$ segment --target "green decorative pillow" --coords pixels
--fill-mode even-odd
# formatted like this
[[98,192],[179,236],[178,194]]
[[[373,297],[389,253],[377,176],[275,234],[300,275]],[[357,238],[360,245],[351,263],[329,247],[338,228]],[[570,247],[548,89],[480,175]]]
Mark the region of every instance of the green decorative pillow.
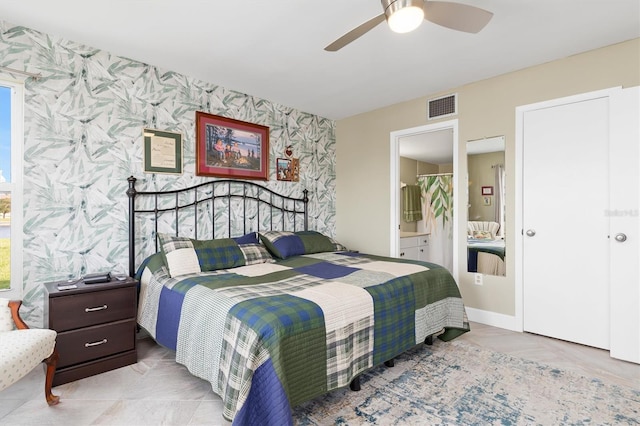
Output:
[[245,265],[244,255],[237,242],[229,238],[222,239],[206,240],[192,240],[199,262],[202,271],[212,271],[222,269],[226,269]]
[[298,255],[326,252],[344,251],[346,248],[331,238],[315,231],[300,231],[296,232],[276,231],[268,231],[259,234],[262,241],[269,251],[276,257],[282,259]]
[[274,260],[264,247],[259,244],[239,244],[231,238],[208,240],[195,240],[184,237],[177,237],[166,234],[159,233],[160,247],[171,277],[230,268],[259,263],[273,262]]

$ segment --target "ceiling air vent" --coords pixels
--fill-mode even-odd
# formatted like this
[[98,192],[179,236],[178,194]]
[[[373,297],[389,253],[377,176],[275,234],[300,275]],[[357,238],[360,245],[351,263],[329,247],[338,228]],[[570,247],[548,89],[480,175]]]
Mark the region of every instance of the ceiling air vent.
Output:
[[427,116],[428,120],[450,116],[457,114],[457,94],[452,94],[441,97],[428,100],[427,105]]

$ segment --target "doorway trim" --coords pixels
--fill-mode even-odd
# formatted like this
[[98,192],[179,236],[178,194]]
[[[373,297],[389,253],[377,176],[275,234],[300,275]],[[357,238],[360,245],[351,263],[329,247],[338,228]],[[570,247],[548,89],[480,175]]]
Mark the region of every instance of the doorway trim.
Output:
[[458,183],[459,168],[458,161],[458,119],[454,119],[426,125],[394,131],[390,133],[390,245],[390,256],[397,257],[399,252],[399,238],[400,216],[399,212],[400,198],[400,174],[399,165],[400,157],[399,150],[400,138],[405,137],[442,130],[452,129],[453,156],[453,186],[454,190],[453,205],[453,277],[458,282],[458,237],[459,217],[460,211],[458,203],[459,193],[460,189]]

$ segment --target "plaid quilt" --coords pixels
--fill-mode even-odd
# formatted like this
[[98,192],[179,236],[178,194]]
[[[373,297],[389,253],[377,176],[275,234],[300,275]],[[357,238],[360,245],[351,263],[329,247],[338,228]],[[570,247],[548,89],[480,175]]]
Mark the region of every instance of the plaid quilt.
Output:
[[424,341],[427,336],[445,330],[440,339],[450,340],[470,329],[457,285],[446,269],[434,264],[354,253],[335,253],[331,252],[292,257],[275,263],[264,263],[170,278],[162,260],[152,256],[140,269],[142,287],[140,297],[139,322],[159,343],[176,351],[176,360],[187,367],[191,373],[210,382],[214,391],[224,400],[224,417],[236,424],[291,424],[291,407],[335,389],[348,385],[354,377]]

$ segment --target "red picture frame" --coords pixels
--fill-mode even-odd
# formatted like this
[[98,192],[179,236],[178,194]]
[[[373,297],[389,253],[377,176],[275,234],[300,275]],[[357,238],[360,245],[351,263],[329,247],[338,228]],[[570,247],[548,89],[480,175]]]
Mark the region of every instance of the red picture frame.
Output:
[[485,196],[488,195],[493,195],[493,186],[482,186],[481,189],[481,195]]
[[211,176],[244,179],[269,180],[269,127],[234,119],[196,111],[196,176]]

